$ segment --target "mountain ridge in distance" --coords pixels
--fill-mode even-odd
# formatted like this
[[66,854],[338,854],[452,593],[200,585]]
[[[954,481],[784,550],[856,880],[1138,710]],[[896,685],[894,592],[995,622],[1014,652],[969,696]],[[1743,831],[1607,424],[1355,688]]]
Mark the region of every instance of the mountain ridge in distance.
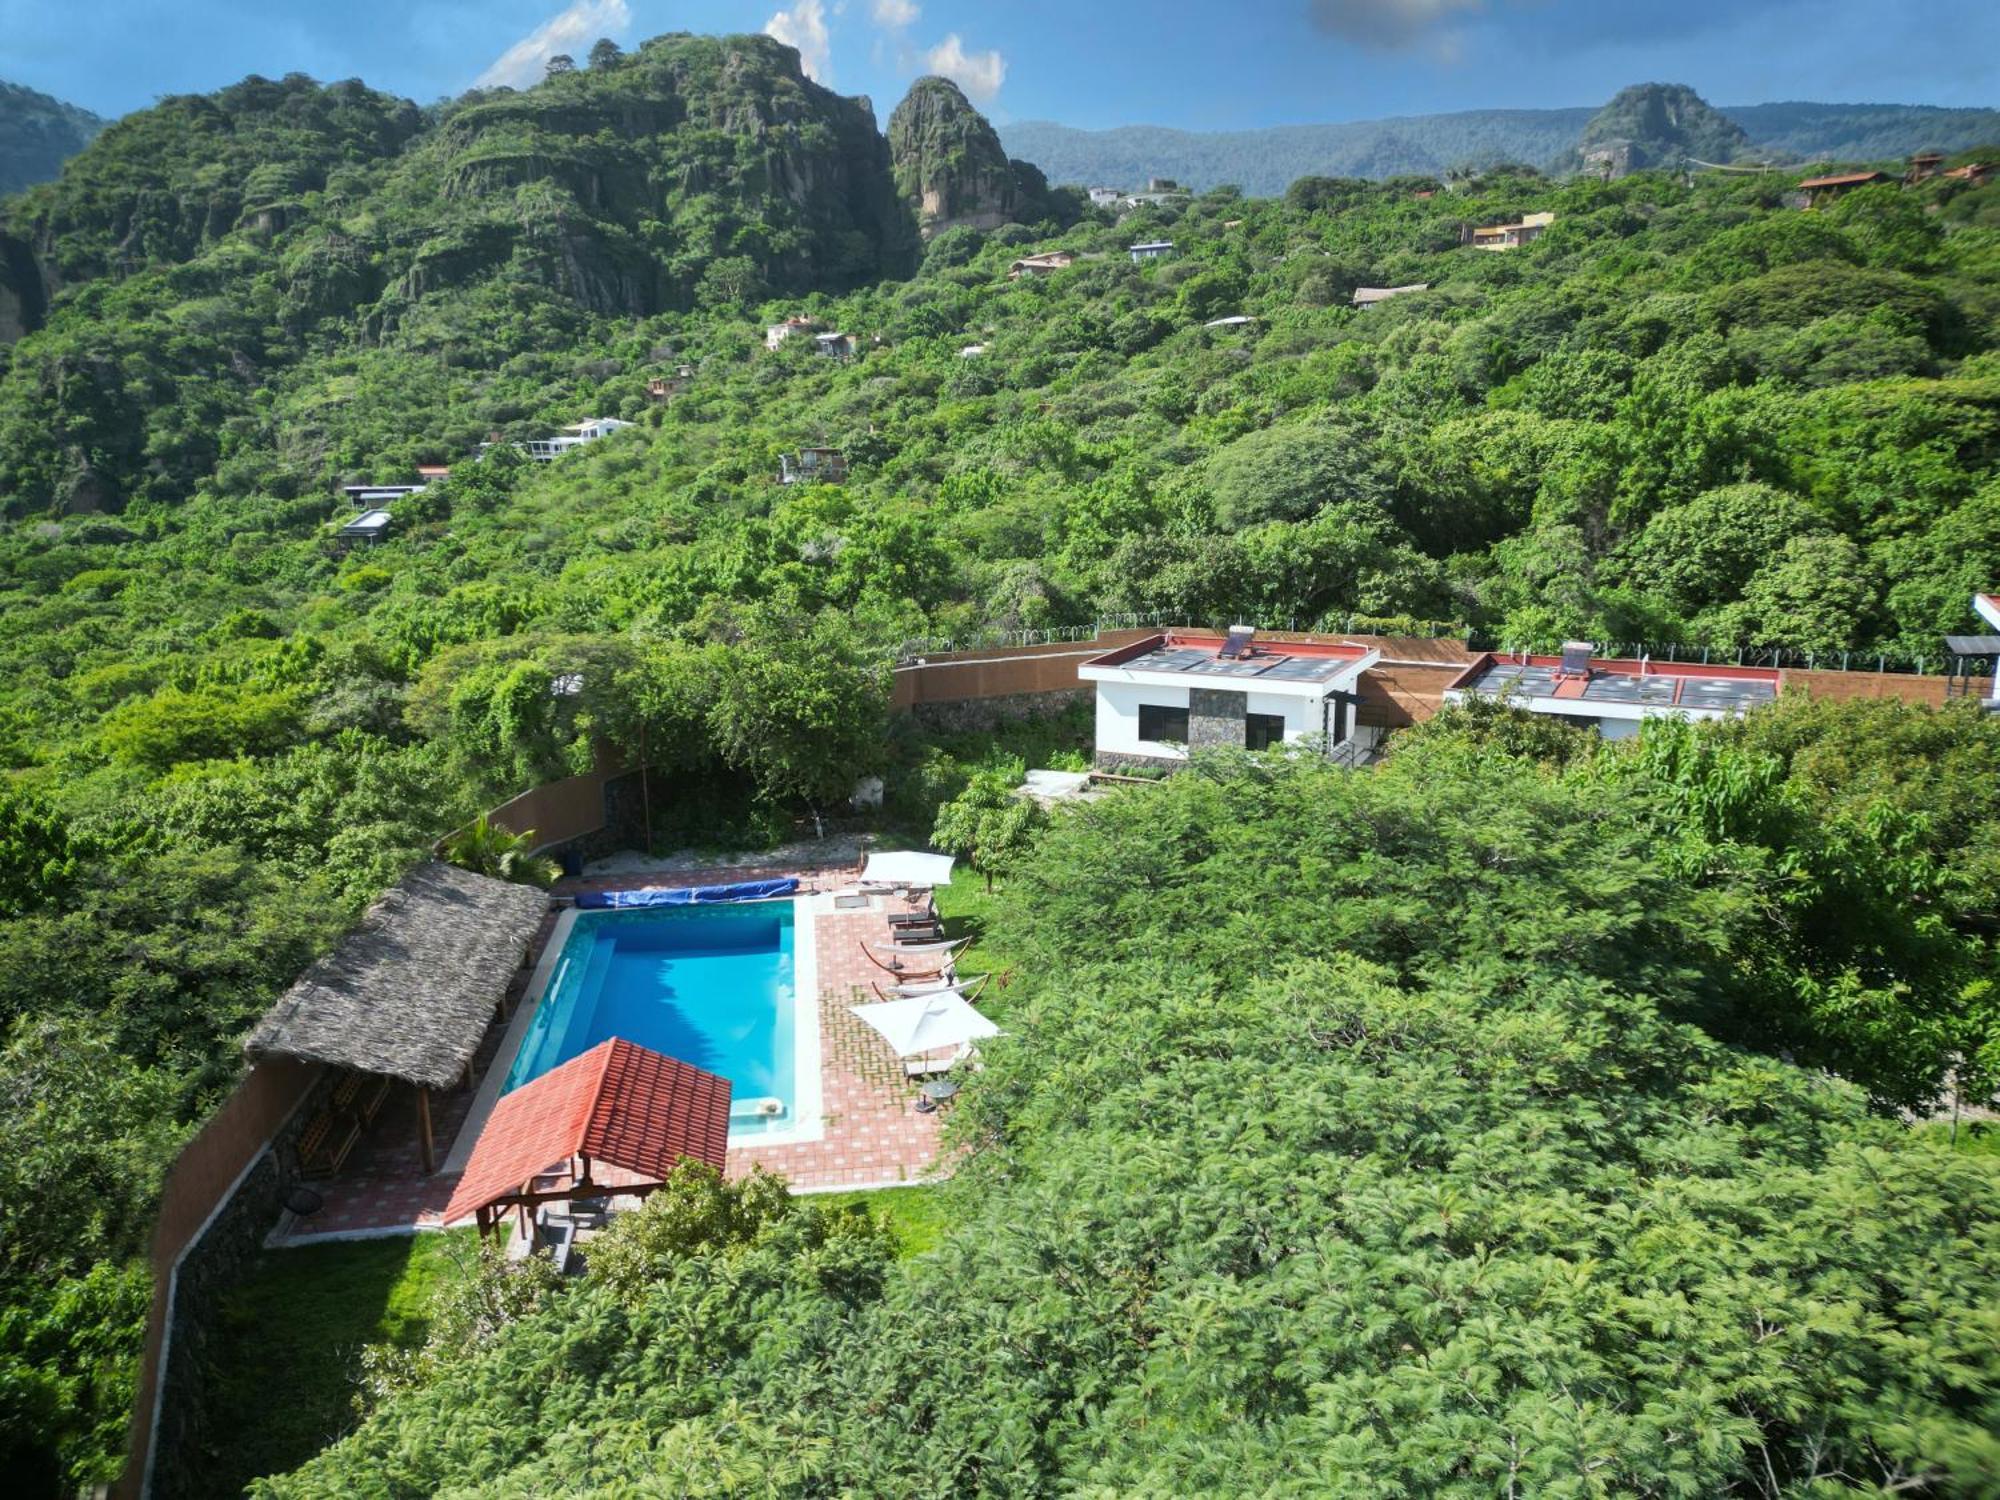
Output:
[[[1196,191],[1231,182],[1253,196],[1280,195],[1298,176],[1313,175],[1379,178],[1408,174],[1436,175],[1455,165],[1519,161],[1540,167],[1563,165],[1600,109],[1581,106],[1543,109],[1479,109],[1325,124],[1283,125],[1243,131],[1198,132],[1145,124],[1089,131],[1048,121],[1020,121],[996,126],[1009,155],[1034,161],[1054,184],[1133,186],[1150,176],[1169,177]],[[1743,130],[1757,151],[1800,162],[1885,160],[1925,149],[1953,152],[2000,141],[2000,110],[1888,104],[1833,104],[1789,101],[1716,108]]]
[[25,86],[0,80],[0,198],[58,175],[63,162],[80,151],[110,123],[90,111]]

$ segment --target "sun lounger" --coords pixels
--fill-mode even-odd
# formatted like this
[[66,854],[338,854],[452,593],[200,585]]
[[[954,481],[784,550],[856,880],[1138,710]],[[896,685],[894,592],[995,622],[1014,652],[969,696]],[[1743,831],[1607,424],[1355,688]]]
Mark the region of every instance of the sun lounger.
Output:
[[322,1111],[306,1125],[297,1144],[301,1174],[308,1177],[328,1177],[336,1173],[361,1136],[361,1123],[351,1114],[328,1109]]
[[955,993],[969,1003],[975,1003],[991,977],[989,973],[962,978],[941,978],[934,980],[892,984],[886,987],[871,981],[871,986],[880,1000],[905,999],[944,993]]
[[951,969],[955,952],[963,943],[946,943],[894,951],[886,962],[863,943],[859,945],[863,954],[872,964],[895,977],[900,982],[937,978]]

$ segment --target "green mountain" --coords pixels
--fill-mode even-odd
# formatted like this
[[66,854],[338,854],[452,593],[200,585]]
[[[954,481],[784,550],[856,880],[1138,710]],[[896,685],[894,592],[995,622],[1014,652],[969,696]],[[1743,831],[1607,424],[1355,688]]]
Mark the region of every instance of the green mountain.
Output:
[[1688,159],[1727,165],[1750,151],[1752,142],[1742,127],[1716,110],[1686,85],[1644,84],[1622,89],[1585,127],[1567,163],[1573,168],[1617,176],[1649,167],[1674,167]]
[[2000,110],[1985,108],[1946,108],[1918,105],[1864,104],[1851,105],[1781,102],[1727,107],[1725,113],[1742,127],[1761,148],[1791,161],[1884,161],[1926,150],[1956,153],[2000,144]]
[[1300,177],[1313,175],[1374,178],[1413,174],[1436,176],[1454,165],[1518,161],[1541,165],[1572,146],[1594,111],[1582,108],[1557,110],[1485,110],[1337,124],[1288,126],[1238,132],[1192,132],[1153,126],[1131,126],[1099,131],[1081,130],[1050,122],[1024,121],[999,127],[1009,153],[1035,161],[1055,184],[1137,187],[1153,176],[1168,177],[1198,192],[1228,182],[1255,196],[1275,196]]
[[[1563,165],[1598,112],[1584,108],[1473,111],[1233,132],[1190,132],[1146,125],[1090,132],[1040,120],[1000,126],[1008,152],[1033,160],[1058,184],[1136,186],[1152,175],[1167,176],[1199,191],[1228,182],[1255,196],[1276,195],[1302,175],[1380,178],[1409,174],[1436,175],[1454,166],[1519,161],[1542,167]],[[1914,106],[1793,103],[1720,108],[1760,150],[1784,160],[1885,160],[1932,148],[1952,153],[2000,141],[2000,110]]]
[[[528,89],[473,93],[431,112],[353,83],[252,79],[209,96],[176,97],[117,122],[52,182],[13,200],[0,224],[0,340],[29,331],[85,288],[118,304],[104,322],[133,380],[73,385],[63,356],[22,361],[11,373],[42,431],[0,457],[0,492],[28,505],[119,506],[144,492],[179,493],[216,461],[222,437],[210,423],[157,447],[145,437],[165,381],[205,391],[214,417],[236,410],[251,388],[334,338],[411,339],[477,361],[508,342],[521,316],[546,317],[551,333],[586,315],[644,316],[667,310],[847,288],[913,268],[918,246],[912,205],[899,197],[889,150],[866,99],[842,98],[803,77],[796,51],[763,36],[716,38],[673,34]],[[208,311],[171,338],[156,320],[192,300]],[[514,414],[500,402],[467,420],[493,426]]]
[[1022,202],[1013,167],[991,124],[969,103],[955,82],[931,75],[917,80],[889,119],[887,135],[898,192],[916,207],[920,226],[926,239],[955,226],[988,231],[1013,220]]
[[698,280],[717,260],[740,260],[740,275],[779,291],[842,285],[909,268],[914,244],[867,101],[839,97],[803,77],[795,51],[769,39],[671,36],[523,91],[471,93],[432,114],[352,82],[322,87],[301,76],[250,80],[210,96],[173,98],[118,123],[56,183],[14,206],[9,229],[32,247],[52,291],[82,277],[129,274],[189,261],[232,236],[249,234],[284,264],[289,316],[355,313],[391,322],[430,289],[465,286],[512,265],[581,307],[636,315],[690,302]]
[[89,111],[28,88],[0,80],[0,198],[57,176],[64,162],[83,150],[107,123]]

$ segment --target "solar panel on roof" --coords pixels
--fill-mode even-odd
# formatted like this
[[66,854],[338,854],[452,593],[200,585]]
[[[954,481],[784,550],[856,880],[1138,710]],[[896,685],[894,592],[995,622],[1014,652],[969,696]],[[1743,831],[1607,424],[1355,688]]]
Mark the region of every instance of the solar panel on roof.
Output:
[[1229,628],[1225,641],[1218,654],[1221,659],[1234,659],[1242,657],[1250,650],[1255,633],[1255,626],[1237,625]]
[[1566,675],[1583,675],[1589,672],[1591,658],[1595,648],[1594,643],[1578,641],[1567,641],[1563,644],[1561,656],[1561,670]]

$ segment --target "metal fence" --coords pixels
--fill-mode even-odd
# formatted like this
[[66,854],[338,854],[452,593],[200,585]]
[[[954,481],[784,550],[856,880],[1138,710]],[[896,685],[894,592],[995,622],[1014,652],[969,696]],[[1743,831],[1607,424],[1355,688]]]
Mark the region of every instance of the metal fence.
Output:
[[[907,639],[896,648],[895,659],[900,666],[919,657],[956,652],[1028,647],[1089,641],[1108,631],[1136,629],[1184,629],[1222,632],[1242,621],[1231,617],[1197,618],[1177,611],[1109,613],[1088,624],[1023,630],[975,632],[953,637],[919,637]],[[1304,632],[1388,634],[1437,638],[1465,638],[1467,630],[1463,623],[1349,614],[1336,621],[1302,621],[1297,617],[1264,625],[1265,629],[1295,634]]]
[[[1819,653],[1778,648],[1700,646],[1669,642],[1630,641],[1597,643],[1596,654],[1604,657],[1782,669],[1946,676],[1955,680],[1993,676],[2000,658],[1953,657],[1948,655],[1842,651]],[[902,665],[920,657],[954,652],[1031,647],[1091,640],[1107,631],[1144,628],[1225,630],[1239,620],[1197,618],[1177,611],[1108,613],[1089,624],[1018,630],[976,632],[952,637],[915,637],[896,647],[895,661]],[[1335,619],[1302,622],[1296,617],[1264,627],[1289,633],[1374,634],[1459,639],[1472,651],[1546,653],[1546,643],[1520,643],[1470,629],[1461,622],[1347,614]]]

